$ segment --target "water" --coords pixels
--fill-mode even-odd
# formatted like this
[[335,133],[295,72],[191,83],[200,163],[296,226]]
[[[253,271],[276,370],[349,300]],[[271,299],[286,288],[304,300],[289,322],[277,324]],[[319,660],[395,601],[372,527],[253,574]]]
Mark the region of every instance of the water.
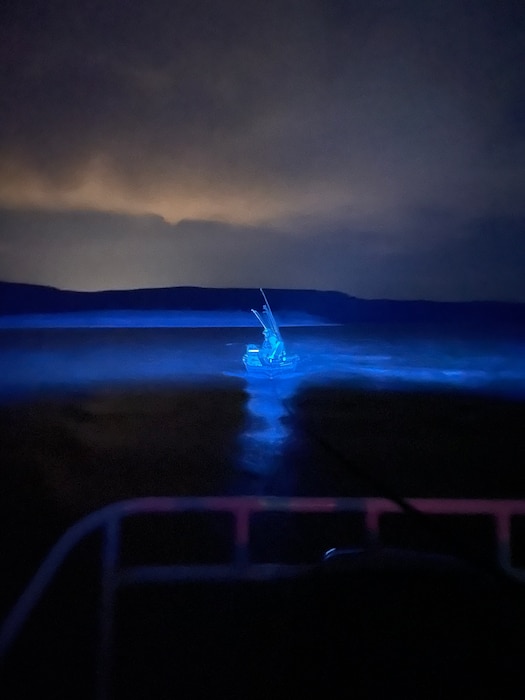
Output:
[[[480,331],[404,325],[290,326],[281,328],[289,351],[299,354],[302,362],[294,374],[275,380],[248,377],[241,362],[246,343],[261,342],[260,328],[235,326],[179,327],[150,327],[142,318],[140,327],[126,328],[125,319],[119,318],[120,327],[83,327],[76,318],[76,327],[33,327],[0,329],[0,402],[6,406],[53,398],[79,400],[86,410],[99,415],[126,411],[163,414],[158,392],[176,391],[183,387],[201,388],[204,394],[208,387],[245,391],[244,418],[240,427],[235,456],[235,477],[226,491],[232,493],[295,493],[298,474],[290,465],[290,444],[301,440],[290,417],[295,398],[303,391],[327,386],[376,392],[436,392],[469,393],[498,398],[525,399],[525,333],[484,333]],[[72,424],[75,439],[97,444],[128,441],[134,426],[101,425]],[[138,396],[133,403],[129,397],[134,391]]]
[[[246,342],[261,342],[260,334],[256,328],[182,327],[162,328],[120,328],[66,328],[9,329],[0,331],[0,400],[49,391],[72,391],[88,387],[130,387],[148,384],[175,385],[179,383],[217,381],[224,376],[246,377],[241,359]],[[282,383],[295,386],[337,381],[365,388],[393,389],[407,387],[426,389],[437,386],[458,389],[481,390],[493,395],[510,395],[525,399],[525,335],[484,335],[480,332],[408,326],[357,325],[347,326],[291,327],[282,330],[288,349],[301,355],[301,364],[297,372]],[[263,385],[251,382],[250,387]]]

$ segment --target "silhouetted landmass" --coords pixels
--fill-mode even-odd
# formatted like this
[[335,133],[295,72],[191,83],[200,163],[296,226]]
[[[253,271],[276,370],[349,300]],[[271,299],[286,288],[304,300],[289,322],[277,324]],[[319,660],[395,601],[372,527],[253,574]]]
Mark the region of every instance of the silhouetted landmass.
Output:
[[[135,310],[244,311],[254,308],[261,308],[262,301],[259,289],[229,288],[178,287],[86,292],[63,290],[45,286],[0,282],[0,315],[108,310]],[[512,324],[525,327],[525,303],[488,301],[460,302],[441,302],[418,300],[361,299],[335,291],[322,291],[303,289],[265,289],[274,312],[295,311],[307,313],[333,323],[372,322],[430,323]]]

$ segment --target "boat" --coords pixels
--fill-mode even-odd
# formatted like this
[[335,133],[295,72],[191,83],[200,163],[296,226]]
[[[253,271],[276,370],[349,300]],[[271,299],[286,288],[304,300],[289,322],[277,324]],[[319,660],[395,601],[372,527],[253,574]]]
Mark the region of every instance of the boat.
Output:
[[251,310],[263,327],[264,342],[260,345],[249,343],[243,356],[243,362],[248,374],[272,377],[294,371],[299,361],[299,356],[295,354],[288,354],[280,330],[276,322],[263,289],[260,289],[264,301],[262,313],[252,308]]

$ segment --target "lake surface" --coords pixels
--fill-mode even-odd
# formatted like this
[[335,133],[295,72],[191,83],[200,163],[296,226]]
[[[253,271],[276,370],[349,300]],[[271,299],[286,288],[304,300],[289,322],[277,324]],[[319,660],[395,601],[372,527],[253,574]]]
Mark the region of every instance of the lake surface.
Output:
[[[0,329],[0,399],[4,401],[23,395],[37,395],[41,392],[77,390],[81,388],[131,386],[159,383],[165,385],[191,381],[197,382],[218,381],[224,376],[246,377],[242,361],[245,343],[262,341],[258,328],[210,327],[114,327],[71,328],[55,327]],[[301,362],[298,371],[283,383],[296,387],[338,381],[369,389],[421,388],[442,387],[485,391],[494,395],[511,395],[525,399],[525,332],[494,333],[413,325],[357,324],[345,326],[296,326],[283,328],[283,335],[289,350],[300,354]]]
[[[262,341],[259,327],[233,325],[189,327],[187,318],[179,327],[153,326],[159,315],[141,319],[140,327],[126,327],[126,318],[120,314],[118,327],[82,327],[78,316],[72,328],[51,318],[49,326],[0,329],[0,401],[5,409],[22,411],[39,403],[54,425],[35,424],[32,434],[61,430],[85,452],[115,462],[115,450],[135,451],[148,464],[170,464],[169,455],[180,446],[180,461],[197,464],[201,444],[231,473],[216,486],[194,487],[199,492],[310,495],[377,493],[377,488],[363,482],[362,472],[368,470],[383,482],[395,473],[395,486],[407,495],[511,495],[518,490],[514,466],[525,458],[525,446],[516,440],[525,402],[525,333],[514,329],[500,332],[415,325],[360,324],[343,326],[282,325],[282,334],[289,350],[302,358],[296,373],[280,379],[250,378],[243,368],[242,357],[246,344]],[[504,447],[497,442],[512,442],[513,456],[499,489],[492,478],[446,478],[441,489],[435,477],[436,463],[462,459],[465,468],[491,469],[482,460],[499,460]],[[318,445],[327,440],[340,451],[339,466]],[[174,397],[181,391],[195,393],[182,403]],[[397,466],[386,474],[386,461]],[[235,396],[229,418],[229,396]],[[352,469],[362,476],[349,478]],[[174,444],[166,442],[169,430]],[[425,467],[416,467],[417,458]]]

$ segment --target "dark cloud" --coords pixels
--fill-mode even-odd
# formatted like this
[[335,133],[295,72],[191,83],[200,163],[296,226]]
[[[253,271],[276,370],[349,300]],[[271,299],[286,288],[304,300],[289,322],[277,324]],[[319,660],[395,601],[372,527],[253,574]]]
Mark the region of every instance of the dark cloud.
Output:
[[[454,236],[440,235],[427,237],[408,247],[402,245],[388,233],[333,231],[325,230],[305,236],[294,236],[268,228],[239,226],[213,222],[185,221],[175,225],[153,216],[143,217],[88,212],[80,213],[26,213],[4,210],[0,215],[0,280],[25,281],[77,289],[92,289],[183,285],[204,286],[274,287],[336,289],[352,295],[371,298],[478,299],[525,300],[525,247],[523,243],[525,220],[486,219],[466,221]],[[436,220],[446,227],[450,222],[446,212],[434,212]]]
[[[284,281],[315,279],[318,286],[351,289],[346,270],[371,297],[383,289],[368,283],[359,265],[386,265],[382,275],[404,294],[407,282],[397,270],[426,254],[487,237],[482,226],[472,234],[465,233],[473,220],[507,221],[515,245],[523,244],[516,227],[524,215],[525,151],[523,73],[525,65],[525,6],[511,0],[468,2],[421,0],[192,0],[135,2],[21,0],[4,3],[0,25],[0,96],[3,118],[0,124],[0,204],[17,209],[112,212],[141,217],[122,234],[104,225],[107,249],[128,235],[152,265],[131,264],[121,284],[156,283],[163,243],[148,251],[139,241],[149,236],[145,215],[159,216],[170,222],[197,221],[168,229],[175,242],[189,256],[221,255],[216,240],[235,240],[237,266],[221,266],[221,284],[237,284],[244,270],[257,268],[262,232],[274,263],[264,273]],[[89,248],[96,228],[82,215],[75,226],[77,245]],[[428,284],[429,293],[464,294],[459,272],[453,281]],[[103,260],[88,286],[111,284],[111,268]],[[299,260],[306,246],[306,277],[285,256]],[[21,233],[18,246],[20,260],[33,239]],[[48,241],[58,239],[51,226],[40,231]],[[56,216],[58,231],[65,219]]]

